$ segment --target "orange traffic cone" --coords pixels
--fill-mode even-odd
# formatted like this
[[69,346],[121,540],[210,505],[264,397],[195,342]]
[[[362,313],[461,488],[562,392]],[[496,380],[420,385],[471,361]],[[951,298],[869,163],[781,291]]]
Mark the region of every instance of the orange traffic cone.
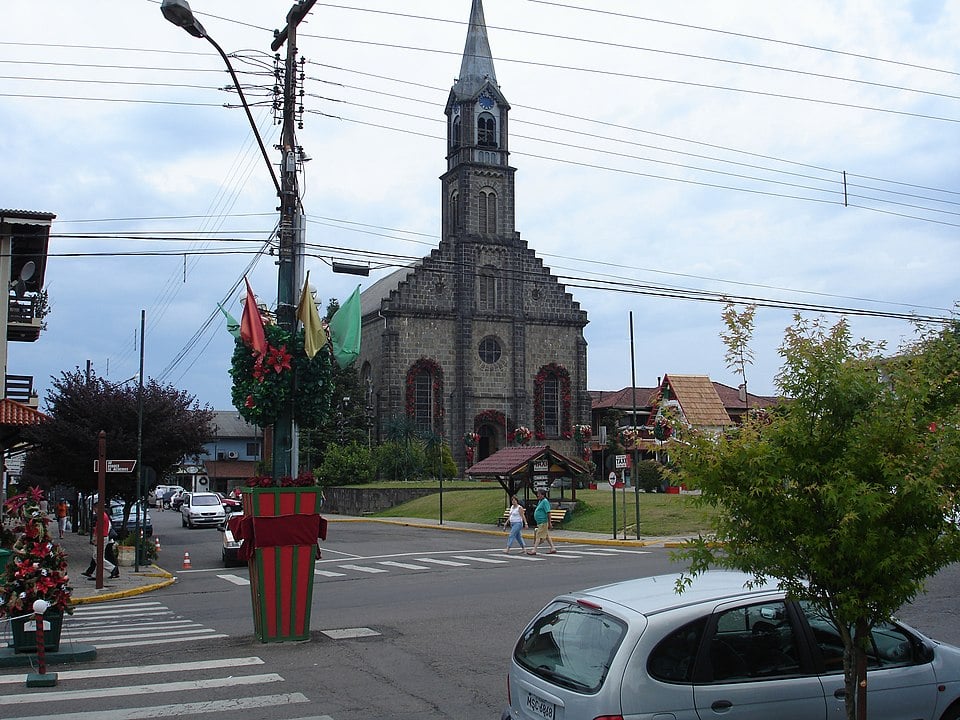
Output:
[[186,570],[191,569],[191,562],[189,554],[190,553],[185,551],[183,559],[182,569]]
[[154,539],[156,553],[161,551],[161,544],[159,536],[155,536]]

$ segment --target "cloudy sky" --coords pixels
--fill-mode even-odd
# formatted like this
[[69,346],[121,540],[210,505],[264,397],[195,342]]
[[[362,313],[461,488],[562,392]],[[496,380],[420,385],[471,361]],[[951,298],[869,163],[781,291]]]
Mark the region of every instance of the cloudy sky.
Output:
[[[905,315],[948,316],[960,293],[960,1],[861,0],[640,2],[633,0],[484,0],[498,82],[511,105],[511,161],[517,172],[517,229],[588,313],[589,389],[614,390],[631,384],[630,312],[633,316],[637,385],[653,386],[664,373],[699,373],[734,386],[740,381],[725,365],[720,341],[722,297],[758,301],[750,391],[774,394],[780,341],[796,307],[847,309],[855,334],[898,346],[913,330]],[[35,0],[3,0],[0,19],[8,30],[0,44],[0,207],[56,213],[46,281],[52,306],[47,329],[35,344],[11,344],[8,373],[33,375],[43,395],[52,376],[90,362],[99,374],[119,383],[138,372],[140,311],[146,310],[145,374],[184,389],[215,409],[229,409],[231,340],[215,305],[221,301],[239,319],[244,273],[263,302],[276,302],[277,273],[268,247],[277,217],[274,187],[219,57],[211,46],[164,21],[158,0],[94,0],[46,3],[41,17]],[[299,142],[311,158],[301,182],[307,217],[307,265],[320,299],[346,299],[359,280],[364,288],[401,263],[425,255],[439,241],[440,175],[445,169],[443,106],[460,67],[471,0],[368,0],[317,4],[299,30],[305,93]],[[273,29],[283,25],[291,0],[193,0],[192,7],[210,35],[230,54],[269,148],[279,139],[271,111]],[[372,265],[369,279],[332,274],[334,259]]]

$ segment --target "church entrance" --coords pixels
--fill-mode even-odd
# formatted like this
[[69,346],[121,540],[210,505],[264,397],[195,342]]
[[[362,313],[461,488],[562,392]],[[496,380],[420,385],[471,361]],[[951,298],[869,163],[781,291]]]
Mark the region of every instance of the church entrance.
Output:
[[502,437],[502,429],[496,425],[491,423],[484,423],[479,426],[477,431],[479,435],[478,450],[476,461],[482,460],[497,452],[500,448],[500,443],[498,438]]

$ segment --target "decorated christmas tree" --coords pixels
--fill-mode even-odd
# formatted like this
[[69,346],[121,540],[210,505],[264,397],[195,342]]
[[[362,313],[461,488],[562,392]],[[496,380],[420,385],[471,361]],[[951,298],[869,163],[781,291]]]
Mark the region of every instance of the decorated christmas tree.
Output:
[[15,519],[13,554],[5,568],[0,569],[0,616],[15,617],[31,613],[35,599],[43,599],[49,603],[49,611],[72,613],[71,598],[66,558],[60,545],[53,542],[48,530],[49,517],[41,511],[40,503],[43,498],[43,491],[38,488],[32,488],[25,493],[10,498],[5,505],[6,514]]

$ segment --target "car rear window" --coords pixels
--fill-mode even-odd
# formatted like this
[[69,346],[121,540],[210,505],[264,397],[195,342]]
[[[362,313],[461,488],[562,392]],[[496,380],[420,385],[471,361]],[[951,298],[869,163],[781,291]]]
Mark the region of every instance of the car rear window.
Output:
[[626,633],[626,625],[620,620],[597,610],[583,607],[575,603],[554,602],[545,609],[525,631],[515,649],[514,658],[525,669],[556,685],[581,693],[594,693],[601,687],[611,663]]
[[221,504],[220,500],[215,496],[194,496],[191,502],[193,505],[214,506]]

